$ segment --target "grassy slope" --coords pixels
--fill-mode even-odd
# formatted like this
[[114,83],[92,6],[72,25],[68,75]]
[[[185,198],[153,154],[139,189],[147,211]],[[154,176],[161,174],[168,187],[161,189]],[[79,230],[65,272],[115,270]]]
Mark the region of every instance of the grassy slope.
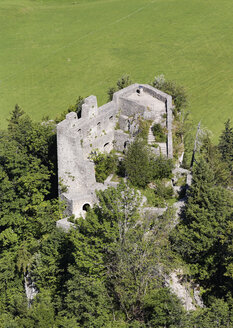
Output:
[[215,132],[215,138],[223,127],[223,123],[228,117],[233,118],[232,110],[233,88],[233,67],[232,63],[233,45],[233,0],[94,0],[6,0],[0,0],[0,101],[1,127],[5,126],[5,120],[15,103],[19,104],[36,119],[48,114],[53,117],[75,100],[78,95],[86,96],[90,94],[96,94],[101,105],[106,99],[105,93],[108,87],[125,72],[130,74],[133,79],[140,82],[151,81],[155,75],[164,73],[167,78],[175,79],[186,87],[190,96],[190,108],[195,121],[202,119],[203,124]]

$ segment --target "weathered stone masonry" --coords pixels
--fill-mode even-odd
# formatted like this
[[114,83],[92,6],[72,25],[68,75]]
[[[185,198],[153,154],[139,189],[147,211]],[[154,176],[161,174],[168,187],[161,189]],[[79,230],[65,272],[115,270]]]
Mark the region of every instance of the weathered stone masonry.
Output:
[[71,215],[79,216],[83,214],[87,205],[92,206],[96,201],[95,190],[106,189],[112,182],[107,182],[103,184],[97,183],[95,179],[94,163],[89,158],[91,152],[97,149],[102,152],[104,151],[109,152],[113,149],[119,151],[123,151],[132,140],[137,133],[138,123],[138,117],[166,126],[168,132],[167,139],[167,143],[159,144],[159,148],[154,148],[154,151],[160,151],[169,158],[173,157],[172,136],[172,97],[148,85],[134,84],[113,94],[112,101],[98,108],[97,104],[97,100],[95,96],[90,96],[86,98],[82,108],[81,118],[78,119],[76,113],[72,112],[66,115],[66,119],[61,122],[57,125],[58,170],[58,174],[60,182],[69,188],[66,193],[60,193],[60,197],[66,201],[67,205],[66,214]]

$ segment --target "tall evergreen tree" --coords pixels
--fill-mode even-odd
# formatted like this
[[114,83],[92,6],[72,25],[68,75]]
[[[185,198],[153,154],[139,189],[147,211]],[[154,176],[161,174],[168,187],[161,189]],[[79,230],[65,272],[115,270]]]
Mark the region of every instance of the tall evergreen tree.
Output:
[[218,147],[222,157],[222,160],[226,162],[228,165],[231,171],[232,171],[233,167],[233,128],[231,127],[231,123],[229,118],[225,123],[225,128],[220,137],[219,143]]
[[129,147],[125,157],[125,166],[127,175],[132,184],[137,187],[143,187],[143,188],[150,182],[152,178],[150,164],[150,155],[148,150],[146,147],[145,142],[141,139],[137,138]]

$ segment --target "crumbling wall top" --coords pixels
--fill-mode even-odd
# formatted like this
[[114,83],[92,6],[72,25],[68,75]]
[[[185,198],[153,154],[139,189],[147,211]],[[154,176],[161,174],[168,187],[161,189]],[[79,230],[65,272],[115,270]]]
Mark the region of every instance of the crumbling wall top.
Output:
[[81,117],[84,118],[89,118],[97,115],[98,113],[98,109],[97,100],[96,96],[92,95],[86,98],[85,97],[84,104],[82,106],[82,112]]

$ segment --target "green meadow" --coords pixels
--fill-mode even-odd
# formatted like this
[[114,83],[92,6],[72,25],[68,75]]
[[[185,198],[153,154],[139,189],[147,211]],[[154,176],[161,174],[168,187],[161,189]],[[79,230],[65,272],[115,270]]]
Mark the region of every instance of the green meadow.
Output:
[[122,74],[128,73],[134,81],[144,83],[151,81],[155,75],[164,74],[166,78],[175,80],[186,88],[189,96],[189,108],[195,123],[201,120],[203,125],[212,131],[216,140],[227,118],[233,118],[233,0],[80,0],[0,0],[0,110],[1,120],[0,127],[5,127],[7,123],[6,119],[16,102],[37,121],[47,114],[52,118],[72,104],[78,96],[96,95],[100,105],[106,101],[106,91]]

